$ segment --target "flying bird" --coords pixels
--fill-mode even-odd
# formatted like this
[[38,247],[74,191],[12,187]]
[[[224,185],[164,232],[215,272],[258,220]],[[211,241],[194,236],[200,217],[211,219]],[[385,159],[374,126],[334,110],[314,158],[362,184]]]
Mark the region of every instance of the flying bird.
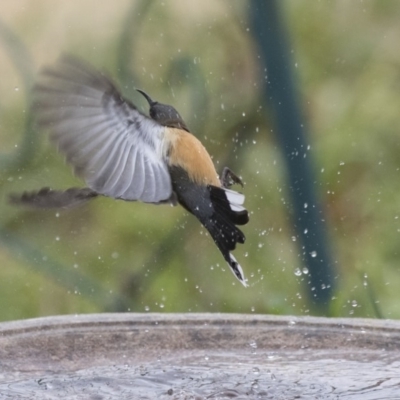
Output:
[[138,90],[146,99],[149,104],[149,117],[140,112],[134,104],[122,96],[113,81],[105,74],[96,70],[87,64],[70,56],[62,56],[53,67],[43,70],[34,89],[33,108],[39,127],[49,131],[51,139],[72,166],[76,174],[84,179],[87,187],[60,191],[44,188],[37,191],[10,196],[11,203],[40,208],[73,207],[101,195],[117,199],[157,204],[179,204],[196,217],[208,231],[237,279],[246,287],[247,283],[241,267],[231,252],[238,243],[245,243],[245,236],[237,226],[246,224],[249,220],[248,211],[243,207],[244,195],[229,188],[235,183],[243,185],[242,180],[226,167],[219,178],[209,154],[199,140],[191,133],[180,115],[174,107],[154,101],[143,90]]

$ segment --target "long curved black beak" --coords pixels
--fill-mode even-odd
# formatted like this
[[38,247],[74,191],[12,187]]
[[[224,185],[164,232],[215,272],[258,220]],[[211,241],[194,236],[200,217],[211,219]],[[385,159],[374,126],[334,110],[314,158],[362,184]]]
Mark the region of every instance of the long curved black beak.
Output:
[[151,99],[149,95],[143,91],[139,89],[135,89],[144,96],[148,102],[150,106],[154,105],[156,102]]

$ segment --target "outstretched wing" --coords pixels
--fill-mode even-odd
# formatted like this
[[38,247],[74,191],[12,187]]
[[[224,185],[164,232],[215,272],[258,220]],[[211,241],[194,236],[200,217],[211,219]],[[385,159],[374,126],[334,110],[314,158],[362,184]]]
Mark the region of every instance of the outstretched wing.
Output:
[[34,107],[39,125],[49,130],[51,138],[73,166],[77,174],[84,178],[88,187],[100,194],[116,198],[155,203],[169,199],[172,193],[171,180],[162,153],[165,128],[139,112],[133,104],[125,100],[108,77],[85,64],[71,57],[62,57],[54,66],[43,71],[37,84],[34,89]]

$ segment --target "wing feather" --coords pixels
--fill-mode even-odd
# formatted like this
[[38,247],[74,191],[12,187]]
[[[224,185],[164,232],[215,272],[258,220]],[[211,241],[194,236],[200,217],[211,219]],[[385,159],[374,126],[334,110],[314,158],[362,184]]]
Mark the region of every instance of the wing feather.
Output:
[[89,188],[103,195],[128,200],[140,200],[146,202],[158,202],[168,200],[172,194],[172,185],[166,162],[163,156],[165,128],[153,120],[140,113],[133,104],[123,98],[109,78],[85,64],[71,57],[63,57],[52,67],[44,70],[34,92],[34,108],[39,126],[49,130],[51,139],[58,147],[59,151],[65,155],[68,162],[72,164],[76,173],[82,176]]
[[136,174],[137,172],[136,178],[134,186],[133,184],[129,185],[129,186],[124,194],[124,196],[131,197],[141,197],[143,192],[145,180],[145,175],[143,158],[140,153],[136,151],[136,154],[134,167]]
[[126,170],[126,163],[130,153],[130,147],[132,146],[124,141],[121,145],[121,149],[119,153],[118,158],[116,162],[112,171],[110,171],[108,180],[105,184],[109,189],[109,190],[113,191],[120,197],[122,193],[118,188],[121,184],[124,178],[124,170],[126,175],[130,174]]
[[149,184],[144,186],[144,190],[142,196],[144,199],[151,198],[155,195],[156,191],[156,184],[157,182],[156,177],[150,163],[147,161],[144,162],[145,170],[145,176],[150,176],[153,178],[149,180]]
[[108,179],[116,179],[114,175],[115,170],[119,164],[124,150],[122,147],[125,142],[124,138],[121,134],[115,141],[111,149],[108,153],[104,155],[104,160],[97,173],[100,175],[108,176]]
[[120,179],[114,185],[112,190],[116,192],[120,198],[126,198],[125,192],[129,189],[129,187],[132,183],[132,179],[133,175],[134,167],[135,166],[137,153],[132,145],[129,148],[125,162],[123,168]]

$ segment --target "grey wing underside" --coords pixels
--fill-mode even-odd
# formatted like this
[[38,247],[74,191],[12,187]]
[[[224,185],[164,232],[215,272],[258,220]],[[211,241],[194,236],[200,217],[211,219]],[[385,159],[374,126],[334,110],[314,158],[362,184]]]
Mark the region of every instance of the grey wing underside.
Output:
[[139,112],[134,105],[123,98],[109,78],[76,59],[69,57],[62,57],[54,67],[44,70],[34,90],[34,108],[39,126],[49,130],[51,139],[55,142],[59,150],[73,166],[76,174],[84,178],[88,187],[100,194],[116,198],[154,203],[165,202],[172,197],[172,186],[166,163],[163,159],[162,150],[165,128]]

